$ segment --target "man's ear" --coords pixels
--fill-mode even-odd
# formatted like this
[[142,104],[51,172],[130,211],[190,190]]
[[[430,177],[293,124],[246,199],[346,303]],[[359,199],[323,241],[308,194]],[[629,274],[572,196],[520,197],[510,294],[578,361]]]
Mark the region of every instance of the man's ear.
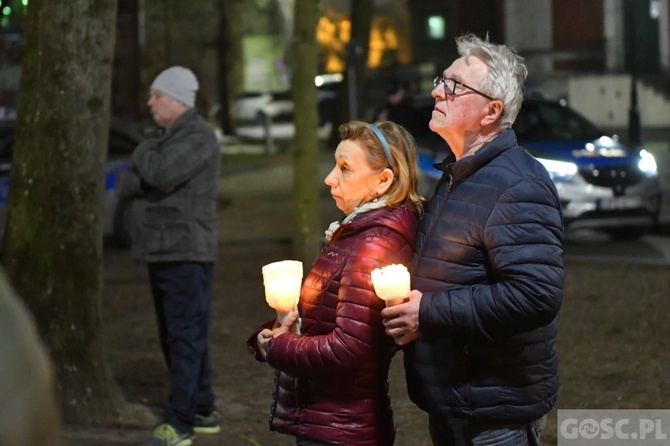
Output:
[[503,112],[504,108],[502,101],[498,100],[494,100],[487,104],[488,110],[487,108],[487,113],[482,119],[482,126],[487,126],[494,123],[499,120]]
[[392,184],[394,179],[394,175],[393,171],[389,168],[385,168],[379,175],[378,180],[378,184],[375,190],[377,196],[381,196],[385,194],[388,190]]

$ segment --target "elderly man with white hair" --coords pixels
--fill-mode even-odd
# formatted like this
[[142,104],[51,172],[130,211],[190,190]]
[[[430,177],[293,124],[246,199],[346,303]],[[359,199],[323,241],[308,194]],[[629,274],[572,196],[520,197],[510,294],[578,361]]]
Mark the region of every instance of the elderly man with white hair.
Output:
[[563,234],[561,206],[556,190],[544,167],[520,146],[511,127],[521,106],[526,69],[522,59],[511,49],[468,34],[457,39],[459,57],[435,79],[432,95],[436,100],[429,127],[446,141],[454,154],[439,164],[444,173],[420,223],[412,265],[412,291],[407,302],[383,310],[386,332],[404,347],[406,378],[411,399],[429,414],[429,427],[433,445],[537,445],[544,418],[554,405],[558,391],[558,367],[555,346],[563,285]]

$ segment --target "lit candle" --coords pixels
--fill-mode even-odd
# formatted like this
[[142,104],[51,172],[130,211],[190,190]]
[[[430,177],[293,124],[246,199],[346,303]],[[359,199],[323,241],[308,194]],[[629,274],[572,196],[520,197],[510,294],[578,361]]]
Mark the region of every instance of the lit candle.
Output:
[[[302,262],[293,260],[285,260],[268,264],[262,267],[263,280],[264,284],[266,300],[270,307],[277,310],[278,320],[281,325],[292,311],[296,309],[299,298],[303,274],[303,269]],[[296,329],[299,324],[295,324]]]
[[409,296],[410,292],[410,276],[409,272],[405,266],[401,264],[393,264],[384,267],[375,269],[371,273],[371,277],[375,291],[378,297],[386,301],[386,306],[392,306],[403,302],[405,298]]

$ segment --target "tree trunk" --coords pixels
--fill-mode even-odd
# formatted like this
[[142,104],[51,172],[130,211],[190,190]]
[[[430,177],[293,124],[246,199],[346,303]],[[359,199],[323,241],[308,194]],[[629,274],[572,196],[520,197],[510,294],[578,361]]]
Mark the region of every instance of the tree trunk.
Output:
[[311,264],[321,249],[321,233],[319,214],[319,189],[318,185],[319,163],[319,142],[317,134],[318,118],[316,95],[316,87],[314,81],[316,74],[318,46],[315,36],[320,3],[313,0],[295,0],[295,21],[293,49],[293,73],[292,94],[294,106],[295,137],[294,142],[294,197],[295,207],[294,250],[295,255],[306,264]]
[[231,112],[234,100],[233,92],[241,88],[243,76],[242,24],[239,0],[217,0],[217,5],[219,12],[219,30],[217,42],[218,66],[218,94],[220,109],[218,119],[224,134],[232,134],[236,124]]
[[351,111],[349,119],[360,119],[360,99],[364,96],[360,93],[364,90],[364,83],[366,76],[367,58],[369,50],[370,32],[373,13],[373,4],[372,0],[352,0],[351,25],[350,57],[347,62],[347,69],[353,69],[354,75],[348,79],[355,81],[353,85],[349,84],[350,96],[356,102],[348,104]]
[[338,129],[341,124],[354,119],[361,119],[359,102],[362,97],[361,93],[366,76],[367,56],[369,49],[370,30],[373,13],[373,0],[351,0],[351,38],[347,46],[346,65],[344,80],[339,88],[337,102],[334,115],[333,127],[328,144],[334,147],[339,141],[339,134]]
[[110,107],[111,67],[115,34],[116,0],[70,0],[66,1],[30,0],[28,12],[27,40],[24,59],[13,164],[6,240],[3,263],[18,294],[23,297],[31,310],[56,366],[57,390],[64,419],[69,422],[86,424],[105,421],[116,415],[122,401],[113,381],[104,355],[100,305],[102,285],[102,213],[104,174]]
[[140,120],[142,115],[140,105],[143,101],[141,90],[139,34],[139,25],[138,21],[139,7],[138,0],[118,0],[116,43],[114,58],[112,90],[112,115],[123,118],[134,120]]

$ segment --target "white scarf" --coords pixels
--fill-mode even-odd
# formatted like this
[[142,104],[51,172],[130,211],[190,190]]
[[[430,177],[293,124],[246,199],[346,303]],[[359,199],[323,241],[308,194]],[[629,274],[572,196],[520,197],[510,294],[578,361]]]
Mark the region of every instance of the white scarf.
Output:
[[330,241],[335,231],[343,224],[347,223],[351,221],[359,215],[372,210],[384,207],[386,206],[386,198],[377,199],[377,198],[372,201],[367,202],[357,207],[348,215],[340,222],[339,221],[335,221],[330,224],[328,228],[325,232],[325,236],[328,241]]

